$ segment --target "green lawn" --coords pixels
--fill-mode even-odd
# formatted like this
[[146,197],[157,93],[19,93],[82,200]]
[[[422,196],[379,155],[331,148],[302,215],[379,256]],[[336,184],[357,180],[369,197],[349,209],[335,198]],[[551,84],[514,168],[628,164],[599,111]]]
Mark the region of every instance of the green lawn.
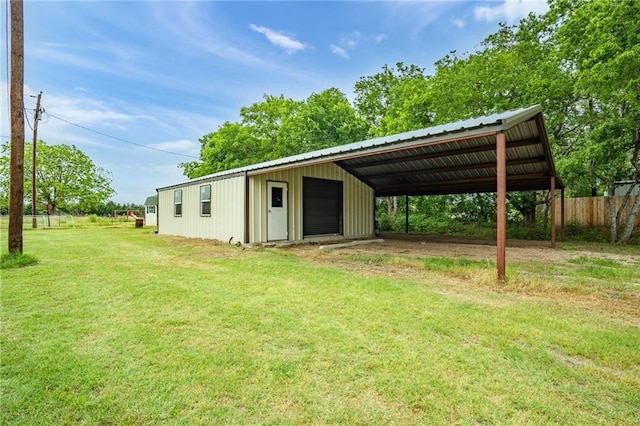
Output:
[[[40,261],[32,267],[2,270],[1,397],[0,402],[1,424],[464,424],[640,424],[640,314],[615,308],[619,300],[637,296],[640,271],[621,264],[595,262],[596,270],[585,256],[554,272],[581,280],[628,283],[617,287],[613,298],[587,292],[575,301],[570,293],[520,291],[512,282],[504,288],[465,281],[465,274],[445,263],[406,261],[407,273],[402,273],[403,262],[396,261],[386,273],[384,264],[373,264],[381,273],[366,270],[372,261],[337,252],[316,258],[298,256],[295,249],[245,249],[203,241],[155,235],[149,230],[130,227],[25,231],[25,251]],[[527,267],[514,265],[509,272],[520,276],[527,275]],[[473,271],[474,261],[455,266]],[[616,270],[616,279],[596,271]]]

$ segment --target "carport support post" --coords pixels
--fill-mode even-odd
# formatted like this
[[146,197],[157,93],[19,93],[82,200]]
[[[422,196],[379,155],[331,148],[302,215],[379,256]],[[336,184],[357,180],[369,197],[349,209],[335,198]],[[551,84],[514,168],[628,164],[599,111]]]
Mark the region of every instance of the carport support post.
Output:
[[550,191],[551,213],[551,222],[550,220],[551,226],[551,248],[556,248],[556,204],[555,181],[555,176],[552,176],[550,180]]
[[409,195],[406,195],[405,198],[405,233],[408,234],[409,232]]
[[497,263],[497,277],[499,282],[504,282],[505,278],[505,265],[506,243],[506,136],[502,131],[496,134],[496,150],[497,162],[496,166],[497,172]]

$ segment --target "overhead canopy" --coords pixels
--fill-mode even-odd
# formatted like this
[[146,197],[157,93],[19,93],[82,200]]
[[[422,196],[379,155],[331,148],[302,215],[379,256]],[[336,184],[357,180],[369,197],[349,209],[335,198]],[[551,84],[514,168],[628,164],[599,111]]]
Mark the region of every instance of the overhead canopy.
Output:
[[[429,195],[486,192],[496,192],[497,166],[496,134],[502,133],[506,136],[506,161],[507,191],[550,189],[552,179],[556,174],[544,123],[541,106],[530,107],[374,139],[329,148],[221,172],[194,180],[217,178],[240,173],[252,175],[316,164],[333,162],[373,188],[376,196],[409,195]],[[563,182],[555,178],[555,188],[564,188]]]
[[[495,192],[497,175],[496,134],[503,131],[506,135],[507,161],[507,191],[550,189],[550,178],[556,174],[540,106],[526,108],[370,140],[326,149],[257,165],[249,174],[258,174],[274,170],[332,161],[373,188],[376,196],[409,195],[428,195],[485,192]],[[556,178],[556,188],[564,188],[562,182]]]
[[[496,132],[504,131],[506,138],[507,191],[550,189],[550,177],[556,175],[541,113],[539,107],[441,126],[407,140],[408,146],[360,157],[340,160],[337,164],[375,189],[376,196],[409,195],[426,195],[489,192],[496,192]],[[562,182],[555,185],[562,188]]]

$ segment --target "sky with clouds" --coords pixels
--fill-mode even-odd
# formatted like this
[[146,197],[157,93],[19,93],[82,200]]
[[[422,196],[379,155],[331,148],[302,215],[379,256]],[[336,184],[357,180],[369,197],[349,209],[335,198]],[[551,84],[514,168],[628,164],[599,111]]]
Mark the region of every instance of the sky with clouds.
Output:
[[[50,144],[66,143],[84,151],[97,165],[110,172],[118,203],[141,203],[158,188],[186,180],[177,164],[199,158],[199,139],[226,121],[238,121],[240,108],[261,101],[264,95],[282,95],[299,100],[334,86],[353,99],[353,87],[360,77],[377,74],[385,64],[392,66],[399,62],[420,66],[431,72],[435,62],[451,51],[474,52],[486,36],[498,30],[498,22],[516,23],[530,12],[543,13],[548,9],[544,0],[424,1],[389,2],[373,1],[281,1],[223,1],[24,1],[25,41],[25,107],[32,118],[38,92],[42,91],[42,106],[46,111],[38,128],[38,137]],[[2,43],[0,142],[9,141],[8,104],[8,43]],[[0,16],[6,34],[6,6]],[[31,140],[31,129],[26,127],[26,140]]]

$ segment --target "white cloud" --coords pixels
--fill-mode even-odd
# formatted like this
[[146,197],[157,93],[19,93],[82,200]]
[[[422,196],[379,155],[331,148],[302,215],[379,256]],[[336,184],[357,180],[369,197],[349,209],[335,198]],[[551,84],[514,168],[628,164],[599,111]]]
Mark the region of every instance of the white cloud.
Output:
[[456,27],[461,29],[462,28],[465,26],[465,22],[463,19],[454,17],[453,19],[452,17],[450,22]]
[[343,37],[340,42],[340,45],[346,48],[350,49],[354,49],[358,44],[360,37],[361,39],[361,34],[356,31],[351,34],[351,35],[347,37]]
[[379,43],[383,41],[388,38],[387,34],[377,34],[374,39],[376,43]]
[[342,47],[338,46],[334,44],[330,44],[329,49],[330,47],[331,52],[346,59],[350,59],[349,55],[346,49]]
[[530,13],[542,14],[548,11],[548,5],[546,1],[542,0],[504,0],[504,2],[496,6],[477,6],[474,10],[475,19],[481,21],[492,22],[504,19],[508,22],[514,23],[525,17]]
[[262,34],[274,45],[282,49],[289,54],[292,54],[307,48],[308,46],[301,42],[283,33],[275,31],[265,27],[250,24],[249,27],[254,31]]
[[336,55],[340,56],[346,59],[350,59],[349,50],[354,50],[358,45],[362,37],[361,33],[357,31],[353,31],[350,35],[342,37],[338,43],[339,44],[330,44],[329,47],[332,53]]

